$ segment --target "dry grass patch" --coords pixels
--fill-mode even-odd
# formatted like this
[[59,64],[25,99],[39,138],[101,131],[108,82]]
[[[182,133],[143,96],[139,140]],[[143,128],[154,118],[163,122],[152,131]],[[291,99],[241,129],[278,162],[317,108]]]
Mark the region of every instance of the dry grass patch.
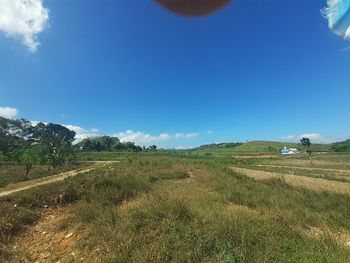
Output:
[[350,232],[345,230],[337,231],[332,230],[326,226],[322,227],[323,228],[317,227],[312,227],[310,226],[309,228],[301,230],[302,233],[311,238],[313,238],[317,240],[327,239],[331,239],[338,243],[340,246],[344,246],[345,247],[350,248]]
[[118,208],[121,213],[126,213],[130,210],[135,209],[142,207],[144,203],[147,198],[146,195],[142,195],[140,196],[139,196],[129,200],[124,200]]
[[350,176],[350,170],[348,169],[342,169],[328,168],[310,167],[299,166],[281,165],[265,164],[263,165],[254,165],[257,167],[264,167],[279,168],[294,169],[298,169],[314,171],[328,171],[334,173],[338,173]]
[[302,176],[299,176],[291,174],[285,174],[270,172],[261,171],[250,169],[234,167],[232,169],[236,172],[240,173],[256,180],[265,180],[273,178],[277,178],[282,180],[286,183],[293,186],[305,188],[311,190],[320,192],[327,191],[340,194],[350,195],[350,184],[346,183],[331,181],[324,179],[314,178]]
[[261,215],[261,212],[256,209],[251,208],[245,205],[237,204],[233,203],[229,203],[226,207],[227,211],[231,214],[231,213],[237,215],[245,214],[253,216],[256,216],[254,217]]
[[331,169],[329,168],[340,169],[350,169],[350,165],[348,161],[344,161],[338,160],[336,159],[331,161],[327,160],[321,160],[313,159],[311,164],[310,159],[303,159],[289,158],[287,159],[279,160],[275,160],[270,164],[281,165],[286,165],[303,167],[314,168],[318,168],[316,169],[322,168]]

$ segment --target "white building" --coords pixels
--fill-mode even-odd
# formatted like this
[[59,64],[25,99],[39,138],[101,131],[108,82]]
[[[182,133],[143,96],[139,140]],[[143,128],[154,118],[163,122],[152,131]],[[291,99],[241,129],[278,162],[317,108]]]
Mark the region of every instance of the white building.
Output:
[[297,154],[299,153],[298,149],[294,148],[288,148],[286,145],[283,150],[281,150],[282,155],[290,155]]

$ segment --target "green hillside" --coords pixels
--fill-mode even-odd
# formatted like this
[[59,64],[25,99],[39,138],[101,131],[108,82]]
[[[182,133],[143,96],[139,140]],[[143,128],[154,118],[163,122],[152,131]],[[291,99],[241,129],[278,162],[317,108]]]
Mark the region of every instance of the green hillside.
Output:
[[347,139],[347,140],[340,142],[334,143],[337,144],[346,145],[350,145],[350,139]]
[[297,144],[293,143],[286,143],[270,141],[253,141],[242,144],[234,149],[234,152],[241,153],[257,154],[264,153],[277,153],[286,146],[292,148],[299,148],[301,147]]
[[[225,143],[219,144],[205,145],[193,150],[202,151],[200,152],[225,153],[248,154],[277,154],[286,146],[289,148],[296,148],[303,151],[303,147],[300,144],[296,143],[281,142],[271,141],[250,141],[252,142],[240,143]],[[313,144],[310,149],[314,152],[326,152],[330,151],[330,145],[324,144]]]
[[[296,148],[300,150],[304,149],[303,148],[300,144],[296,143],[281,142],[269,141],[252,141],[243,144],[233,149],[234,152],[243,153],[257,153],[255,154],[264,153],[279,153],[281,149],[283,149],[285,145],[289,148]],[[312,151],[317,152],[325,152],[329,151],[330,147],[330,145],[322,144],[313,144],[311,147]]]
[[335,143],[331,145],[331,150],[334,152],[350,152],[350,139],[340,142]]

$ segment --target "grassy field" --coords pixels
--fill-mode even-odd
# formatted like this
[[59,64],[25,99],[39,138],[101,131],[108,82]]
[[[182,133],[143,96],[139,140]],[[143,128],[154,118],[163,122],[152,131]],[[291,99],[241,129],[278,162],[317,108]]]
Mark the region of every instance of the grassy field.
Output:
[[[50,185],[37,188],[0,200],[0,262],[80,262],[88,257],[89,262],[331,262],[350,262],[350,193],[342,190],[350,186],[350,155],[315,155],[312,162],[305,156],[269,158],[234,158],[232,152],[182,152],[132,154],[102,153],[81,155],[82,160],[116,160],[120,162]],[[307,184],[299,183],[307,180]]]
[[0,163],[0,188],[6,187],[8,185],[12,183],[16,183],[40,178],[56,174],[75,169],[79,169],[91,165],[88,163],[77,163],[73,165],[69,165],[59,168],[53,169],[47,166],[43,165],[35,165],[32,169],[28,176],[25,176],[25,166],[23,165]]

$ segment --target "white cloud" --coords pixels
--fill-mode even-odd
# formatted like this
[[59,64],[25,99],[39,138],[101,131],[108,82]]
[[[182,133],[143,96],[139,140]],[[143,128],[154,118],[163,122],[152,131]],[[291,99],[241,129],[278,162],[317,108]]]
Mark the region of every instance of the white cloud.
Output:
[[99,129],[94,128],[89,130],[75,125],[62,125],[65,127],[75,132],[76,134],[75,138],[76,138],[74,143],[78,143],[85,139],[86,138],[100,136],[99,131]]
[[8,107],[0,107],[0,117],[2,117],[6,118],[11,119],[15,118],[18,114],[19,111],[17,109]]
[[194,138],[200,135],[198,134],[200,133],[186,133],[188,134],[181,133],[177,133],[175,136],[176,139],[189,139]]
[[24,45],[28,47],[31,52],[35,52],[39,45],[37,35],[45,29],[48,23],[49,15],[48,9],[43,6],[43,0],[0,0],[0,31],[2,31],[8,36],[15,37],[19,37],[22,41]]
[[146,145],[152,143],[160,142],[169,140],[173,137],[172,136],[166,133],[164,133],[157,135],[156,136],[144,133],[139,131],[135,132],[131,130],[126,130],[128,131],[118,133],[113,135],[114,136],[118,137],[122,142],[133,142],[137,145]]
[[196,137],[199,136],[199,133],[176,133],[175,135],[171,135],[167,133],[163,133],[158,135],[153,135],[149,134],[139,131],[136,132],[132,130],[127,130],[127,131],[114,134],[112,135],[116,137],[117,137],[123,142],[133,142],[137,145],[141,145],[141,146],[168,141],[172,140],[185,139],[191,139]]
[[347,137],[345,136],[339,137],[325,136],[318,133],[304,133],[306,134],[298,135],[292,135],[281,137],[281,140],[285,142],[295,142],[295,143],[300,142],[300,139],[304,138],[302,137],[308,138],[310,139],[312,143],[316,143],[327,144],[342,141],[346,139]]

